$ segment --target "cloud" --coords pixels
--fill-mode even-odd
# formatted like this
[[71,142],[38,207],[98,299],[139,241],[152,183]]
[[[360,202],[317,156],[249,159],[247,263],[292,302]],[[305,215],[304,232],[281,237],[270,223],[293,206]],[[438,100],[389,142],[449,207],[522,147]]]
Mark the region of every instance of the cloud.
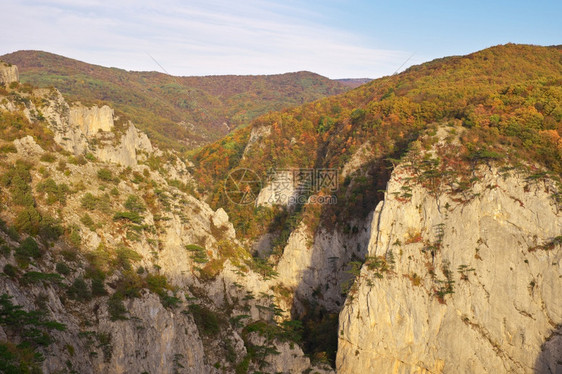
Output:
[[220,0],[193,1],[167,0],[152,2],[147,0],[110,2],[94,0],[79,1],[63,0],[8,0],[3,8],[13,16],[5,18],[0,27],[0,52],[5,53],[21,49],[40,49],[107,66],[115,66],[133,70],[161,70],[147,54],[153,56],[168,72],[179,75],[246,74],[270,74],[290,71],[309,70],[331,77],[375,77],[392,73],[409,56],[409,52],[372,48],[367,38],[325,25],[323,16],[298,6],[297,2],[281,2],[262,0],[235,2]]

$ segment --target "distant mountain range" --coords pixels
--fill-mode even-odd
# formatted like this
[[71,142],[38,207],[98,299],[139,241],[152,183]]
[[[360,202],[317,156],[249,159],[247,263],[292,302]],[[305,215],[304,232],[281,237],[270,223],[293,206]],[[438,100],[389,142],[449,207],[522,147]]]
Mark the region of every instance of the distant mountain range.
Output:
[[373,80],[374,79],[368,78],[344,78],[342,79],[336,79],[337,82],[339,82],[344,85],[351,88],[355,88],[367,83]]
[[113,107],[120,115],[130,119],[162,147],[189,148],[215,140],[242,125],[265,113],[298,105],[324,97],[341,93],[359,84],[360,80],[335,81],[311,72],[300,72],[275,75],[249,76],[234,76],[177,77],[157,72],[134,72],[90,64],[55,54],[39,51],[18,51],[0,57],[4,61],[19,66],[21,82],[43,87],[52,86],[58,88],[69,101],[80,101],[86,104],[107,104]]

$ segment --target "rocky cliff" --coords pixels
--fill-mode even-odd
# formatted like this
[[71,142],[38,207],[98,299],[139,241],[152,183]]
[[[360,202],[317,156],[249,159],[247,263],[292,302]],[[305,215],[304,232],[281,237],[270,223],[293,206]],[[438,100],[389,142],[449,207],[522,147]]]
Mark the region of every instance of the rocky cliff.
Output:
[[[0,286],[0,365],[19,365],[23,368],[41,368],[44,372],[125,373],[216,373],[242,371],[300,373],[313,367],[298,345],[298,331],[283,322],[290,313],[291,302],[279,292],[282,283],[269,265],[257,262],[236,238],[235,231],[224,209],[212,210],[194,191],[188,165],[173,152],[166,152],[153,148],[146,135],[127,122],[117,124],[111,108],[69,106],[57,90],[20,91],[16,87],[2,100],[0,115],[23,131],[15,134],[3,132],[0,171],[0,217],[0,267],[3,271]],[[36,356],[27,353],[21,344],[28,344]],[[25,331],[35,331],[43,338],[30,337]],[[21,324],[12,320],[19,313]]]
[[78,103],[70,107],[69,120],[71,127],[78,127],[86,137],[97,134],[100,131],[104,131],[108,132],[112,130],[114,126],[114,110],[105,105],[100,108],[96,106],[88,108]]
[[413,181],[417,176],[416,163],[406,163],[394,170],[383,201],[378,205],[373,217],[367,259],[341,313],[337,362],[337,373],[495,373],[506,372],[529,373],[556,373],[562,370],[560,340],[550,339],[560,334],[562,320],[562,213],[554,195],[558,187],[548,179],[534,179],[524,172],[484,166],[474,172],[474,183],[461,197],[444,187],[437,193]]
[[1,61],[0,62],[0,84],[4,84],[7,85],[13,82],[18,82],[19,80],[19,74],[17,66],[8,64]]

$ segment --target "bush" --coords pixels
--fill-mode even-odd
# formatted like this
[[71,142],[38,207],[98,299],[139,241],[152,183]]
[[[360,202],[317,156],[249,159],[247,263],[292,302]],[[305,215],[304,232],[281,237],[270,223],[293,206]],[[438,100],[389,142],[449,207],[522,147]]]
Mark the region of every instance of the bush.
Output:
[[51,163],[55,161],[56,161],[56,156],[53,154],[49,152],[45,152],[40,158],[41,161]]
[[192,253],[190,257],[195,262],[201,264],[207,263],[209,260],[206,253],[205,249],[197,245],[191,244],[190,245],[186,245],[185,248]]
[[101,168],[103,169],[99,169],[97,173],[98,178],[103,181],[110,182],[114,181],[114,179],[112,171],[106,168]]
[[13,277],[17,276],[18,272],[17,268],[14,266],[10,264],[6,264],[3,269],[3,272],[8,276],[13,278]]
[[122,277],[118,280],[117,287],[118,292],[124,297],[129,298],[135,298],[140,297],[140,292],[144,286],[144,280],[137,274],[129,270],[125,270]]
[[119,246],[115,251],[116,257],[116,265],[126,270],[131,270],[131,261],[138,261],[142,259],[142,256],[135,251],[129,248],[123,246]]
[[142,223],[144,219],[139,213],[135,212],[130,212],[126,211],[124,212],[116,212],[113,218],[114,221],[121,220],[128,220],[136,224],[140,224]]
[[37,191],[47,193],[47,199],[46,201],[49,206],[59,201],[63,207],[66,203],[66,196],[70,191],[69,186],[63,183],[58,186],[55,181],[51,177],[42,182],[37,185]]
[[26,207],[30,207],[34,206],[34,200],[32,195],[31,182],[32,179],[29,171],[32,167],[31,164],[21,160],[17,160],[15,166],[6,172],[0,179],[2,185],[10,189],[12,196],[12,200],[14,204]]
[[45,273],[33,271],[25,273],[21,279],[21,282],[23,285],[34,284],[41,282],[44,283],[48,283],[46,282],[60,284],[62,278],[59,274],[53,273]]
[[116,292],[108,299],[108,313],[109,311],[111,321],[123,320],[127,320],[128,318],[126,315],[128,312],[123,302],[123,297],[120,293]]
[[81,207],[88,210],[92,211],[96,209],[98,202],[98,198],[97,198],[93,195],[91,193],[87,193],[82,197],[81,202]]
[[129,195],[124,205],[126,209],[130,211],[131,212],[141,213],[147,210],[143,203],[142,200],[135,195]]
[[68,234],[68,241],[73,245],[76,247],[79,247],[81,243],[80,229],[76,226],[73,226],[69,228],[70,232]]
[[57,262],[56,266],[56,270],[58,273],[66,276],[70,274],[71,270],[70,269],[65,263],[61,262]]
[[101,212],[106,213],[110,212],[111,208],[110,196],[107,194],[97,197],[92,194],[88,192],[81,198],[81,204],[82,208],[92,211],[97,210]]
[[81,218],[80,220],[82,224],[87,227],[92,231],[95,231],[96,226],[95,223],[91,217],[88,213],[85,213]]
[[8,257],[11,253],[12,249],[9,245],[5,243],[0,245],[0,254],[5,257]]
[[220,331],[220,327],[221,321],[217,315],[217,314],[212,311],[204,306],[196,304],[190,304],[189,308],[194,320],[197,325],[200,332],[205,335],[217,335]]
[[40,213],[33,207],[29,207],[22,210],[16,217],[14,224],[15,228],[20,232],[24,232],[30,235],[40,235],[44,238],[53,240],[58,238],[63,233],[62,227],[59,226],[55,220],[48,216],[42,217]]
[[16,229],[12,226],[7,226],[6,222],[4,220],[0,219],[0,230],[4,231],[12,240],[17,241],[20,239],[19,234]]
[[47,310],[36,310],[26,311],[19,305],[14,305],[11,300],[13,298],[5,293],[0,296],[0,325],[11,339],[21,342],[17,345],[10,342],[4,342],[0,343],[0,372],[5,373],[41,373],[40,364],[44,360],[44,356],[35,349],[41,346],[48,346],[54,341],[49,332],[53,330],[65,331],[65,325],[46,318]]
[[16,256],[31,258],[36,258],[34,259],[40,258],[42,254],[36,241],[32,237],[28,237],[24,240],[23,240],[18,248],[16,248]]
[[18,213],[14,222],[15,228],[20,232],[24,232],[30,235],[37,235],[39,232],[41,221],[41,216],[35,207],[29,206]]
[[67,293],[70,298],[79,301],[88,301],[91,299],[91,295],[90,290],[87,284],[82,277],[75,279],[72,285],[68,288]]
[[99,277],[96,277],[92,279],[92,296],[96,297],[103,296],[107,295],[108,294],[105,288],[103,279]]
[[47,240],[55,240],[59,238],[64,232],[64,230],[57,220],[49,216],[42,216],[41,221],[39,228],[39,235],[43,238]]

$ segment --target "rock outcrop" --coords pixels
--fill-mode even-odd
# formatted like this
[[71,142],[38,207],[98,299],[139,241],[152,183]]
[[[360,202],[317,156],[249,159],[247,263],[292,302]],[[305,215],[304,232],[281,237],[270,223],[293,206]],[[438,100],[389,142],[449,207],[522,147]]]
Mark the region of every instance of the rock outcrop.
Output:
[[139,153],[143,153],[146,155],[150,155],[154,150],[151,143],[146,134],[139,131],[136,128],[132,123],[129,123],[126,131],[120,138],[116,145],[111,137],[110,140],[100,142],[102,146],[94,148],[93,152],[98,159],[126,166],[136,166],[139,159]]
[[493,373],[506,372],[529,373],[553,373],[562,371],[562,363],[553,358],[561,349],[560,340],[551,339],[562,322],[562,252],[561,248],[562,220],[560,209],[552,195],[556,189],[549,180],[534,182],[513,171],[508,175],[494,168],[482,170],[481,179],[471,187],[472,198],[461,202],[445,193],[436,196],[420,185],[409,186],[411,197],[403,198],[403,188],[411,174],[407,168],[398,166],[389,182],[384,201],[379,204],[373,217],[368,257],[341,313],[337,365],[338,373]]
[[112,130],[114,126],[114,111],[109,106],[105,105],[100,108],[98,106],[86,107],[78,103],[70,107],[69,120],[70,126],[79,128],[86,137],[89,137],[96,134],[100,131],[104,131],[108,132]]
[[321,229],[313,235],[305,225],[301,224],[291,235],[280,259],[277,266],[278,280],[285,286],[295,290],[296,301],[294,305],[294,311],[297,315],[304,311],[299,301],[305,301],[313,300],[327,310],[336,314],[340,311],[345,299],[342,291],[352,278],[348,271],[348,263],[354,259],[364,259],[370,235],[370,228],[368,224],[356,223],[358,234],[346,235],[336,231]]
[[[13,112],[21,109],[30,122],[44,118],[53,134],[54,141],[65,150],[70,152],[77,156],[90,153],[101,161],[132,167],[137,165],[139,161],[156,151],[145,133],[141,132],[130,122],[122,123],[117,130],[115,125],[114,110],[106,105],[101,107],[96,106],[86,107],[79,103],[70,106],[57,89],[36,89],[31,96],[36,100],[26,100],[23,109],[20,104],[8,101],[0,105],[0,108]],[[36,106],[34,102],[39,102],[40,106]]]
[[5,62],[0,62],[0,84],[4,84],[7,85],[13,82],[18,82],[19,80],[19,74],[17,66],[4,63]]

